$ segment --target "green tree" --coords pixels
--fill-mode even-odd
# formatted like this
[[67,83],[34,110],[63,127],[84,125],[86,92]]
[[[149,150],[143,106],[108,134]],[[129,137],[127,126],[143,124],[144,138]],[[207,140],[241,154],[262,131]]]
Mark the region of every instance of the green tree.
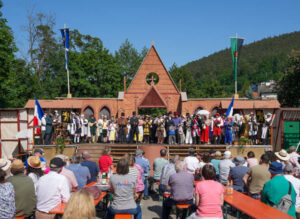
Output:
[[300,95],[299,91],[300,85],[300,52],[293,52],[288,61],[288,64],[283,76],[281,78],[278,82],[278,86],[277,91],[278,95],[278,99],[281,104],[282,107],[299,107],[300,105]]

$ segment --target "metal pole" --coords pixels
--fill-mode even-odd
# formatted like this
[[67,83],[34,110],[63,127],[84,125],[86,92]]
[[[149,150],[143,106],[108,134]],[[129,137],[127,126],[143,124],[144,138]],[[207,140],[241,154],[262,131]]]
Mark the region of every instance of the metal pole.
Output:
[[68,97],[70,94],[70,88],[69,75],[69,69],[67,69],[67,76],[68,90]]
[[239,57],[235,56],[235,94],[237,94],[237,64],[238,58]]

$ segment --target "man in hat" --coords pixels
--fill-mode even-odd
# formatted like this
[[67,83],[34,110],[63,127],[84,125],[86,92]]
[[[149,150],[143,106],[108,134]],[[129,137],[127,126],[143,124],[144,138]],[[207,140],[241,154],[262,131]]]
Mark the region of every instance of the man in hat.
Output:
[[122,111],[121,116],[122,117],[118,118],[117,124],[118,122],[119,131],[118,135],[119,139],[119,142],[122,144],[126,143],[126,136],[127,132],[126,134],[127,124],[127,119],[125,117],[125,113],[123,112]]
[[285,195],[290,194],[292,203],[290,207],[285,208],[287,214],[295,218],[296,218],[295,201],[296,203],[296,194],[295,190],[293,186],[283,175],[283,165],[279,162],[275,161],[270,164],[269,169],[270,174],[271,172],[271,180],[267,181],[264,185],[261,197],[261,201],[268,205],[276,208],[281,200]]
[[233,180],[233,186],[234,190],[241,192],[243,192],[247,191],[246,185],[244,184],[243,179],[244,175],[248,172],[248,168],[245,166],[243,166],[245,162],[245,160],[242,156],[238,156],[233,159],[233,163],[236,165],[230,169],[229,177],[230,175],[232,182]]
[[222,118],[221,118],[219,113],[216,113],[215,117],[213,121],[213,132],[214,144],[220,144],[221,136],[221,127],[223,126],[223,122]]
[[282,149],[278,152],[275,152],[275,156],[277,157],[279,163],[280,162],[281,162],[283,166],[283,169],[287,163],[288,165],[289,158],[290,160],[290,155],[288,154],[286,150]]
[[46,118],[46,122],[45,139],[45,144],[47,145],[51,145],[52,141],[53,127],[53,126],[55,123],[53,119],[54,114],[52,113],[54,112],[52,112],[48,114]]
[[261,135],[262,143],[265,145],[269,144],[269,130],[271,125],[272,115],[271,113],[267,113],[267,114],[262,127],[262,133]]
[[98,133],[98,142],[101,143],[103,142],[103,134],[102,130],[103,122],[103,115],[101,112],[97,123]]
[[224,159],[220,161],[219,166],[218,164],[219,170],[219,179],[221,184],[225,185],[227,184],[228,176],[229,176],[230,168],[234,167],[235,165],[231,160],[231,152],[229,151],[225,151],[224,154]]
[[223,143],[228,144],[232,145],[232,126],[233,128],[232,116],[228,116],[226,119],[224,124],[225,128],[225,142]]
[[180,142],[179,128],[182,122],[181,117],[179,117],[177,112],[174,112],[174,118],[172,118],[172,121],[175,126],[175,127],[176,143],[179,144]]
[[84,114],[81,114],[80,119],[80,124],[82,125],[81,130],[80,141],[82,142],[86,142],[88,130],[88,120],[86,119]]
[[169,140],[169,127],[173,124],[172,117],[172,112],[170,111],[165,119],[165,124],[166,134],[165,143],[170,143]]
[[37,188],[36,192],[37,196],[37,204],[36,206],[37,210],[35,215],[37,219],[54,219],[55,214],[49,214],[50,210],[62,202],[67,203],[70,197],[70,192],[67,179],[65,176],[59,174],[64,166],[64,163],[62,159],[58,157],[54,157],[50,162],[50,172],[40,178],[37,184]]
[[8,178],[10,176],[10,172],[11,162],[10,160],[4,158],[0,158],[0,169],[1,169],[6,173],[6,177],[4,178]]
[[31,178],[25,175],[24,172],[25,169],[22,161],[18,159],[17,159],[15,160],[14,160],[11,166],[11,172],[13,176],[11,176],[7,178],[7,182],[9,182],[13,184],[15,192],[15,196],[16,214],[17,217],[22,216],[30,218],[34,214],[36,206],[37,199],[36,196],[34,184]]
[[250,117],[248,121],[249,127],[249,136],[251,140],[254,145],[256,144],[256,140],[258,128],[256,117],[255,118],[254,112],[251,112],[250,115]]
[[138,126],[139,120],[137,116],[136,117],[136,113],[135,110],[132,114],[132,116],[130,120],[130,126],[131,124],[130,133],[130,142],[132,145],[134,137],[135,135],[136,137],[136,143],[138,143],[139,135]]
[[91,137],[91,142],[94,143],[96,142],[96,135],[97,123],[95,118],[93,114],[90,116],[89,122],[88,120],[89,124]]
[[248,192],[249,196],[255,199],[260,199],[261,195],[261,192],[265,183],[269,180],[271,176],[269,171],[268,170],[269,158],[267,154],[263,154],[260,159],[260,161],[259,165],[256,165],[250,168],[243,178],[244,183],[248,186]]

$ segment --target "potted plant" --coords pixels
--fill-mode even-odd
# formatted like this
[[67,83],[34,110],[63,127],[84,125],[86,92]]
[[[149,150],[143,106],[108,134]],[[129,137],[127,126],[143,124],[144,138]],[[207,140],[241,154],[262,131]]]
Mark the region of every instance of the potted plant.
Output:
[[55,141],[56,145],[56,153],[60,152],[58,153],[62,154],[63,154],[63,153],[65,146],[65,139],[63,138],[59,135],[59,137],[58,135]]

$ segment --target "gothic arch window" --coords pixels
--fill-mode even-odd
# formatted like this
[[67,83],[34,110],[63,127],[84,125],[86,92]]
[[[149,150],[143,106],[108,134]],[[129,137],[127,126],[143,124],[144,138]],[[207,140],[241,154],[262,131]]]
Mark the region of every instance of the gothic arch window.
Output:
[[110,116],[110,111],[108,107],[105,106],[101,108],[100,113],[101,114],[104,116],[105,116],[109,119],[111,115]]
[[88,106],[84,109],[84,113],[83,113],[86,119],[89,119],[91,115],[95,114],[94,113],[94,110],[89,106]]

